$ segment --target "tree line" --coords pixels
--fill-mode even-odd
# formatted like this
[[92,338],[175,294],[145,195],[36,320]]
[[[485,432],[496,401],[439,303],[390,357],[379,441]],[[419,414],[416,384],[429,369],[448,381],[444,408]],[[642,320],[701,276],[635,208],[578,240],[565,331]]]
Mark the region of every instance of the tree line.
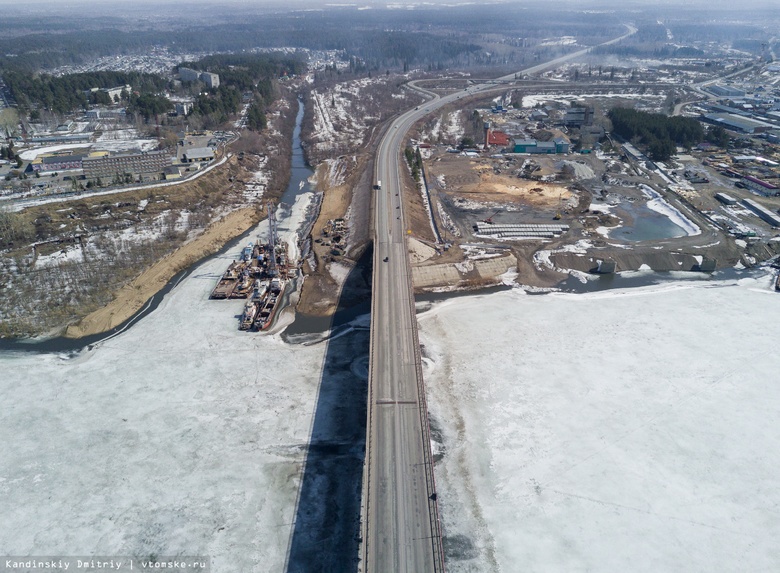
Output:
[[[3,79],[20,107],[26,111],[40,107],[59,113],[66,113],[79,109],[86,109],[90,103],[113,103],[106,92],[84,93],[93,88],[111,88],[128,84],[141,93],[161,91],[169,87],[169,81],[161,76],[147,73],[104,71],[73,74],[56,77],[48,74],[35,75],[29,72],[9,71],[3,74]],[[127,94],[128,100],[131,94]]]
[[635,140],[647,147],[649,157],[654,160],[662,161],[670,158],[675,152],[678,145],[689,149],[696,145],[704,140],[704,131],[700,122],[693,118],[677,117],[672,117],[657,113],[651,113],[625,108],[614,108],[607,114],[613,125],[613,132],[627,140]]

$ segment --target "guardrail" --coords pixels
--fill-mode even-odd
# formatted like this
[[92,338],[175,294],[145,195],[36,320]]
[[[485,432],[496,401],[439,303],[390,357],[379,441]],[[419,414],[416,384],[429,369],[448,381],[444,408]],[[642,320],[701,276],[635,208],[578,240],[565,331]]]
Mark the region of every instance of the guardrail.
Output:
[[[372,293],[371,308],[371,322],[369,348],[369,369],[367,395],[367,430],[364,455],[363,492],[361,514],[361,537],[363,545],[362,558],[360,569],[364,571],[368,561],[369,549],[368,518],[370,507],[370,494],[371,460],[369,449],[372,437],[373,426],[372,422],[374,401],[373,384],[375,367],[374,350],[374,344],[376,337],[374,317],[376,316],[376,298]],[[372,292],[376,281],[376,276],[379,260],[379,250],[375,236],[374,243],[372,278]],[[378,204],[378,196],[374,196],[375,206],[374,213],[377,214]],[[373,180],[376,181],[376,173]]]
[[429,504],[429,514],[431,525],[431,539],[434,558],[434,571],[445,573],[443,542],[436,490],[430,434],[430,426],[424,380],[422,370],[422,364],[416,317],[416,310],[414,294],[414,289],[411,278],[411,268],[408,257],[405,257],[405,271],[410,297],[411,327],[413,339],[419,405],[418,409],[423,433],[424,445],[423,449],[425,457],[424,463]]

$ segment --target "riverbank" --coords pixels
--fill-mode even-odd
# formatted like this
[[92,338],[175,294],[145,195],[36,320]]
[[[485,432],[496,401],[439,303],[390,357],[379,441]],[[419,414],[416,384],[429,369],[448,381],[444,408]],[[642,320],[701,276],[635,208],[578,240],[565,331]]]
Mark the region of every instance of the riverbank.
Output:
[[203,234],[157,262],[126,286],[119,290],[112,302],[88,315],[77,324],[69,326],[64,333],[67,338],[79,338],[109,331],[130,318],[143,307],[152,296],[158,292],[178,273],[204,258],[217,252],[230,240],[241,235],[259,222],[262,217],[262,211],[257,208],[248,207],[231,212],[208,227]]

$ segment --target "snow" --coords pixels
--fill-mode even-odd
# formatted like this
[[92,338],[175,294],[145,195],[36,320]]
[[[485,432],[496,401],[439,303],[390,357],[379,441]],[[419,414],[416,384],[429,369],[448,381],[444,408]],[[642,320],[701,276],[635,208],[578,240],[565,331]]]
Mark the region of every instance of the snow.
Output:
[[648,572],[665,571],[774,571],[780,567],[775,541],[780,533],[780,491],[776,486],[776,470],[780,462],[776,413],[780,407],[775,355],[767,350],[766,332],[774,332],[780,313],[768,276],[725,282],[667,283],[661,286],[575,295],[559,293],[531,297],[518,289],[480,296],[451,299],[420,315],[420,337],[426,357],[425,374],[430,412],[445,455],[435,468],[443,528],[448,540],[447,570],[453,573],[472,571],[540,571]]
[[210,555],[215,571],[283,571],[303,460],[308,442],[325,346],[290,346],[274,335],[239,332],[236,325],[244,300],[212,301],[207,298],[218,277],[244,245],[239,246],[202,264],[167,295],[156,310],[127,331],[76,355],[0,353],[0,389],[5,404],[0,429],[4,444],[0,474],[0,506],[5,508],[0,533],[0,548],[15,555]]
[[336,261],[332,261],[326,265],[327,270],[337,285],[344,285],[352,268],[349,266]]
[[19,155],[24,161],[32,161],[39,155],[61,151],[72,150],[86,151],[90,148],[90,144],[79,143],[77,144],[65,144],[43,147],[42,148],[30,149],[20,152]]
[[523,95],[522,104],[522,108],[533,108],[540,104],[547,102],[556,102],[569,103],[572,101],[578,101],[590,99],[609,99],[616,98],[625,99],[662,100],[665,96],[661,95],[634,93],[628,93],[602,94],[594,93],[592,94],[537,94]]
[[268,184],[269,180],[266,168],[268,160],[268,156],[264,156],[259,159],[258,166],[249,181],[245,184],[243,193],[242,194],[245,201],[250,202],[258,202],[262,199]]
[[50,153],[69,150],[76,154],[99,150],[119,152],[126,151],[149,151],[157,148],[159,142],[155,139],[140,139],[135,128],[106,131],[93,143],[79,143],[54,145],[24,150],[19,155],[24,161],[32,161],[38,156]]
[[47,255],[40,255],[35,259],[35,268],[41,268],[60,265],[59,264],[70,262],[80,262],[84,260],[82,248],[78,245],[70,245],[51,254]]

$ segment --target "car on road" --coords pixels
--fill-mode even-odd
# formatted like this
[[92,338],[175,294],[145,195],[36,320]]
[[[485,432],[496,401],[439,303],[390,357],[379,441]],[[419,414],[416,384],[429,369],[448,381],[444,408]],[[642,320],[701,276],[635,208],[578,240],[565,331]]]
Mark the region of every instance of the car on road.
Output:
[[387,257],[384,257],[383,262],[387,262],[389,261],[389,257],[385,256]]

